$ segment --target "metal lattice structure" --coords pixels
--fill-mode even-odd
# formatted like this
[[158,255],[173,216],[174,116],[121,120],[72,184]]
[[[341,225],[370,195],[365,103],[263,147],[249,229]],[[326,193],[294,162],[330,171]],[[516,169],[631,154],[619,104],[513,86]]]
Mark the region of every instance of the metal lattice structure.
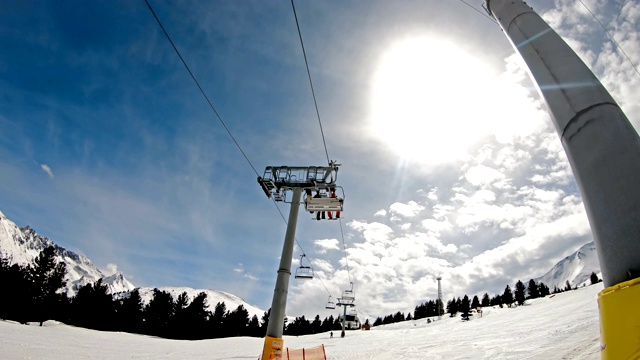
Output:
[[437,303],[438,318],[441,319],[444,312],[443,305],[442,294],[442,290],[441,283],[442,277],[438,276],[436,280],[437,280],[438,284],[438,305]]
[[276,201],[286,201],[286,191],[296,188],[307,190],[327,191],[328,189],[336,187],[337,173],[339,164],[332,162],[327,166],[309,166],[305,167],[293,166],[267,166],[263,176],[257,179],[263,190],[268,198],[272,198]]

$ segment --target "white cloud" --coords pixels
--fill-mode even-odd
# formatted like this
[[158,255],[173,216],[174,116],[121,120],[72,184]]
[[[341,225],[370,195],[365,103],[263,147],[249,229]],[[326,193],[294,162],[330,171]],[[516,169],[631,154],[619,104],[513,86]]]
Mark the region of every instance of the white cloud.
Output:
[[313,259],[312,264],[313,271],[318,275],[331,274],[335,271],[335,269],[332,264],[328,261],[323,259]]
[[476,165],[468,170],[465,175],[466,180],[471,184],[475,186],[485,186],[490,185],[495,182],[504,178],[503,174],[497,170],[483,165]]
[[438,237],[442,231],[448,230],[452,228],[452,224],[448,220],[440,221],[433,219],[426,219],[421,221],[421,226],[426,230],[429,235]]
[[423,206],[412,200],[407,203],[403,203],[397,202],[392,204],[389,208],[390,213],[403,216],[404,217],[413,217],[417,215],[420,211],[424,210],[424,206]]
[[432,210],[434,219],[439,220],[446,219],[446,216],[454,210],[454,207],[450,205],[438,204],[437,204],[433,206]]
[[387,213],[386,210],[382,209],[378,211],[373,215],[377,217],[379,216],[383,217],[386,216]]
[[389,226],[376,222],[368,223],[360,221],[355,220],[348,223],[349,227],[353,229],[362,233],[366,241],[372,243],[381,242],[385,242],[389,240],[389,235],[393,233],[393,230]]
[[319,248],[318,253],[322,254],[326,254],[328,250],[340,250],[339,243],[340,242],[336,239],[319,239],[321,240],[316,240],[314,241],[314,245]]
[[243,275],[243,277],[252,281],[258,281],[259,279],[259,278],[255,276],[248,273],[247,273]]
[[110,276],[115,274],[118,272],[118,268],[116,264],[112,263],[108,263],[104,269],[101,269],[101,272],[106,276]]
[[48,178],[53,178],[54,176],[52,169],[46,164],[41,164],[40,166],[43,171],[50,177]]
[[428,195],[428,199],[433,200],[438,200],[437,192],[437,188],[433,188],[429,191]]

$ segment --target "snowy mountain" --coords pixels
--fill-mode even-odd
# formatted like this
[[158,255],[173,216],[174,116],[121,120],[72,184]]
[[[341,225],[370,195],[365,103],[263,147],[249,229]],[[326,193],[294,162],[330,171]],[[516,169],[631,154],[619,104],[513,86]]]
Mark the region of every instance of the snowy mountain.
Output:
[[[67,292],[68,296],[74,296],[79,288],[89,283],[93,283],[102,277],[103,283],[107,285],[111,294],[117,294],[125,298],[136,287],[119,272],[106,277],[86,256],[77,254],[57,245],[28,226],[20,228],[0,211],[0,258],[9,258],[11,263],[23,265],[32,263],[42,250],[49,246],[54,246],[59,260],[66,263],[67,271]],[[218,302],[224,302],[228,311],[234,311],[241,303],[251,316],[256,315],[260,318],[265,311],[245,302],[242,298],[226,292],[211,290],[201,290],[184,287],[164,287],[158,289],[170,293],[175,300],[181,293],[186,291],[190,301],[201,292],[205,292],[207,296],[207,302],[212,312]],[[145,287],[139,289],[144,304],[148,303],[152,297],[154,288]]]
[[[264,310],[251,305],[247,303],[241,298],[235,295],[226,292],[204,289],[206,290],[201,290],[185,287],[160,287],[159,290],[165,291],[171,294],[175,301],[181,293],[186,292],[190,301],[200,293],[204,291],[207,295],[207,302],[210,311],[213,311],[218,302],[224,302],[227,311],[233,311],[241,304],[248,312],[250,317],[257,315],[259,319],[263,316]],[[140,295],[144,304],[148,304],[152,297],[154,288],[148,287],[139,288]]]
[[50,246],[54,246],[58,259],[66,264],[67,272],[66,278],[67,282],[67,294],[72,297],[80,287],[103,278],[103,283],[107,285],[112,293],[116,293],[131,290],[135,288],[120,272],[107,277],[86,256],[77,254],[55,244],[47,237],[37,234],[35,230],[27,226],[20,228],[0,211],[0,257],[10,259],[10,263],[24,265],[32,263],[42,250]]
[[542,282],[552,290],[556,286],[561,289],[564,288],[567,279],[573,287],[580,286],[585,283],[590,284],[590,276],[593,271],[602,279],[599,261],[596,250],[595,243],[592,241],[579,248],[576,252],[560,261],[549,271],[541,277],[534,279],[537,283]]

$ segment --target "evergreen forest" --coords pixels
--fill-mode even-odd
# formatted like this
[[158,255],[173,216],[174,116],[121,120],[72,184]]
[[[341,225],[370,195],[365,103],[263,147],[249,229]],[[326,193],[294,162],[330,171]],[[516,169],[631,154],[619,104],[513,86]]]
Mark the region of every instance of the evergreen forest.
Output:
[[[129,332],[175,339],[194,340],[238,336],[265,337],[270,311],[266,311],[259,320],[257,315],[251,316],[242,304],[234,309],[228,309],[223,301],[212,307],[208,304],[206,293],[201,292],[191,300],[185,291],[174,299],[170,293],[156,288],[149,302],[144,304],[137,288],[125,294],[110,294],[107,285],[102,283],[102,279],[81,287],[71,299],[66,294],[66,264],[56,262],[55,248],[51,246],[41,251],[32,264],[26,265],[11,264],[9,259],[0,259],[0,283],[12,292],[0,295],[0,319],[16,321],[22,323],[56,320],[67,324],[96,330]],[[464,296],[450,299],[445,306],[438,300],[429,300],[415,307],[413,314],[400,312],[377,318],[372,325],[376,326],[410,320],[442,316],[446,313],[453,318],[460,312],[462,320],[469,320],[471,316],[481,316],[481,308],[490,306],[509,307],[523,305],[526,300],[551,295],[548,287],[531,279],[526,286],[519,280],[512,291],[508,284],[503,293],[490,297],[486,292],[481,298]],[[304,335],[342,329],[340,320],[332,316],[322,319],[317,315],[311,320],[302,316],[284,324],[284,335]],[[563,288],[554,287],[553,293],[574,290],[568,280]],[[602,281],[593,272],[590,279],[592,284]],[[367,329],[369,324],[368,318],[364,324]]]

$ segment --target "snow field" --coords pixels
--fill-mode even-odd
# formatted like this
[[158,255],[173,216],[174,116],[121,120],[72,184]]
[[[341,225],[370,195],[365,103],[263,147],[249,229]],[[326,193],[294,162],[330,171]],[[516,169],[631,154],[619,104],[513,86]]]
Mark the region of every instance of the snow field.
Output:
[[[408,321],[376,327],[369,331],[348,331],[345,338],[340,338],[340,331],[334,331],[334,339],[326,333],[296,337],[284,336],[285,346],[294,349],[314,347],[324,343],[328,359],[337,360],[373,359],[377,360],[442,359],[600,359],[599,324],[597,294],[604,287],[599,284],[541,299],[530,300],[523,306],[515,308],[485,308],[482,317],[466,322],[445,315],[441,320],[427,323],[427,319]],[[193,341],[171,340],[124,333],[102,332],[73,327],[54,322],[47,322],[43,327],[22,325],[12,322],[0,321],[0,347],[3,359],[209,359],[218,360],[241,359],[258,359],[264,339],[243,337]]]

